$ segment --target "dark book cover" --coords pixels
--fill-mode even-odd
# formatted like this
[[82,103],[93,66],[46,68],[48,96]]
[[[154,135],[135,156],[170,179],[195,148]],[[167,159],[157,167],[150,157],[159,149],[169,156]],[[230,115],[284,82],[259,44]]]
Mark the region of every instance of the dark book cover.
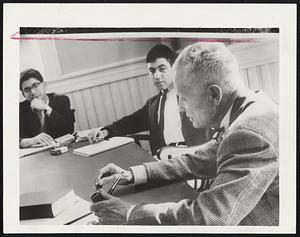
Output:
[[77,197],[72,189],[56,189],[54,190],[50,190],[38,192],[34,192],[26,193],[22,194],[20,198],[20,220],[34,219],[43,218],[52,218],[56,216],[65,210],[78,201],[78,197]]

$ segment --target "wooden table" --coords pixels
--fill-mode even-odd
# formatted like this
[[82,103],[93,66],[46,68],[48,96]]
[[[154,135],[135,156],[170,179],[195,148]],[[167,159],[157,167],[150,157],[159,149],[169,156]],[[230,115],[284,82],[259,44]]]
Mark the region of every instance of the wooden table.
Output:
[[[53,156],[47,151],[29,156],[20,158],[20,194],[27,192],[31,192],[59,188],[72,188],[76,194],[86,200],[89,200],[90,196],[94,190],[94,181],[99,169],[109,163],[113,163],[125,169],[131,166],[142,164],[144,162],[154,161],[154,158],[140,147],[133,143],[128,144],[99,154],[91,157],[83,157],[72,153],[72,150],[88,144],[85,142],[71,144],[68,152],[58,156]],[[187,198],[194,199],[198,193],[184,182],[180,182],[161,186],[154,186],[144,185],[140,186],[130,185],[125,186],[119,185],[115,190],[113,195],[118,196],[127,201],[133,204],[142,203],[156,203],[174,201],[178,201]]]

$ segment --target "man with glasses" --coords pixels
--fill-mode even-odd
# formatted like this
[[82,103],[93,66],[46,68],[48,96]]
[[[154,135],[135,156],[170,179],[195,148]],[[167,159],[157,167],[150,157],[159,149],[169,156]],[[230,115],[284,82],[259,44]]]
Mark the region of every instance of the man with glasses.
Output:
[[64,95],[60,95],[53,93],[46,94],[46,85],[40,72],[34,69],[29,69],[22,72],[20,76],[20,89],[26,100],[20,103],[19,108],[19,128],[20,146],[21,148],[39,145],[45,146],[53,144],[53,139],[74,131],[74,113],[70,108],[70,102],[68,97]]

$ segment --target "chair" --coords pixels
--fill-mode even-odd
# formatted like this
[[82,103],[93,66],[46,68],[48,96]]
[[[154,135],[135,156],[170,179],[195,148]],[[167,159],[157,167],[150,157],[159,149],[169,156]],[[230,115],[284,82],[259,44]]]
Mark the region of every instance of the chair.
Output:
[[[157,154],[158,159],[161,160],[166,160],[171,159],[174,157],[189,153],[192,154],[198,149],[202,146],[200,145],[201,146],[184,147],[180,146],[182,147],[167,146],[160,149],[159,150]],[[192,184],[189,182],[187,182],[188,184],[198,191],[201,192],[209,188],[211,183],[211,180],[209,179],[194,179]],[[199,181],[200,183],[200,187],[198,187],[199,185]]]
[[150,135],[146,134],[139,133],[135,134],[131,134],[127,136],[130,137],[134,139],[135,143],[141,147],[142,147],[141,142],[142,141],[148,141],[149,143],[150,139]]

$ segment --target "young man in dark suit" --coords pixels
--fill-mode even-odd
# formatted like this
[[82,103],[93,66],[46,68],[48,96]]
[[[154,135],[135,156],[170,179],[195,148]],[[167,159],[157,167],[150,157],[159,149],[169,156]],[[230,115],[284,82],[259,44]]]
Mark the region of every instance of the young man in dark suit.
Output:
[[130,115],[126,116],[119,120],[101,129],[95,129],[90,133],[89,138],[90,142],[96,142],[98,137],[103,137],[122,136],[146,131],[150,131],[150,141],[151,151],[154,156],[157,152],[157,150],[165,146],[171,146],[181,144],[186,144],[190,146],[195,145],[200,145],[208,140],[208,134],[207,129],[202,128],[198,129],[194,129],[190,121],[186,116],[184,112],[179,112],[178,99],[175,93],[173,83],[172,65],[175,60],[175,55],[170,48],[164,45],[155,45],[148,53],[146,57],[146,61],[149,75],[152,79],[154,84],[160,93],[148,99],[142,108]]
[[29,69],[21,73],[20,78],[20,89],[26,100],[20,103],[19,108],[19,134],[20,142],[19,144],[21,148],[28,147],[39,144],[46,146],[53,144],[53,139],[69,133],[74,133],[74,113],[70,108],[70,102],[68,97],[64,95],[58,95],[54,93],[46,94],[46,85],[40,72],[34,69]]

